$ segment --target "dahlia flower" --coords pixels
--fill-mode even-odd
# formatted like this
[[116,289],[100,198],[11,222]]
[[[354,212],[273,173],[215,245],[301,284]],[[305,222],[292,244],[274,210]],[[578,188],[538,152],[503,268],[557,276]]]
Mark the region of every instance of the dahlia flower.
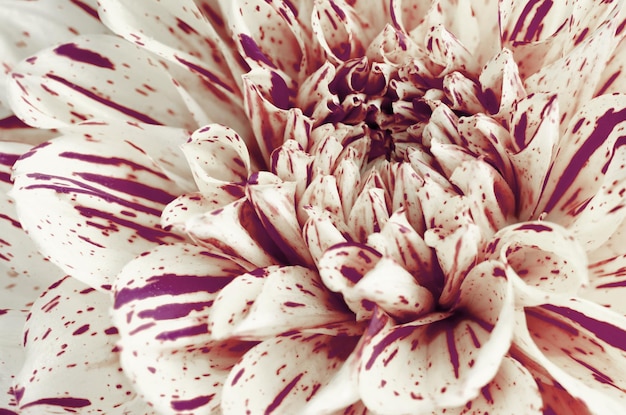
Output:
[[[32,305],[22,338],[22,364],[11,364],[9,413],[256,414],[622,414],[626,407],[626,316],[625,295],[626,81],[624,74],[626,8],[623,1],[403,0],[203,0],[178,2],[99,0],[98,18],[114,34],[86,34],[34,54],[12,68],[7,97],[16,116],[33,128],[58,130],[59,136],[27,151],[14,151],[10,162],[17,219],[44,258],[64,272]],[[23,317],[11,312],[0,317],[11,324]]]

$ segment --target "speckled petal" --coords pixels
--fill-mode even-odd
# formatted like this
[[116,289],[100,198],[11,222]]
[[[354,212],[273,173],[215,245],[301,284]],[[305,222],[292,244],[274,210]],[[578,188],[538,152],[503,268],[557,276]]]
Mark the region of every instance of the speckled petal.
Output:
[[439,313],[432,313],[413,322],[390,327],[381,331],[365,346],[359,380],[361,397],[370,409],[380,414],[417,413],[443,408],[460,406],[479,395],[482,388],[496,376],[503,357],[509,348],[512,335],[514,314],[512,289],[511,285],[504,276],[504,267],[496,262],[484,262],[472,271],[461,288],[462,293],[460,306],[465,312],[455,316]]
[[[197,246],[186,244],[173,244],[160,246],[138,257],[126,265],[118,276],[113,288],[114,300],[112,315],[113,323],[119,328],[122,365],[131,379],[136,382],[143,398],[164,414],[184,413],[207,414],[219,405],[220,385],[226,375],[230,359],[237,359],[221,348],[229,348],[226,344],[212,342],[208,330],[209,311],[219,291],[244,271],[228,259],[210,253]],[[220,358],[220,350],[225,353]]]
[[19,402],[19,413],[24,415],[81,411],[85,413],[113,413],[117,411],[138,414],[155,414],[139,397],[120,368],[117,344],[119,336],[108,315],[111,299],[107,294],[99,292],[73,278],[67,277],[53,284],[34,304],[25,328],[24,337],[26,360],[18,377],[15,392]]
[[592,413],[620,414],[626,404],[626,382],[624,365],[626,361],[626,318],[603,307],[585,300],[561,298],[545,305],[527,308],[525,326],[523,319],[518,317],[519,324],[515,331],[515,345],[529,358],[543,367],[569,394],[585,403]]
[[329,381],[355,346],[358,337],[338,337],[322,335],[313,335],[293,334],[288,336],[270,339],[258,345],[248,352],[232,370],[224,386],[221,410],[224,415],[237,415],[248,412],[253,413],[275,414],[298,413],[315,394],[317,390]]
[[[159,224],[162,208],[183,191],[167,175],[160,165],[139,147],[123,139],[133,130],[116,130],[118,137],[112,136],[103,141],[76,135],[66,135],[42,145],[23,155],[15,166],[15,186],[11,195],[16,199],[18,215],[24,228],[38,245],[44,255],[68,273],[98,289],[108,287],[112,278],[129,259],[157,244],[173,242],[183,238],[162,229]],[[43,203],[47,209],[40,208]]]
[[548,212],[547,219],[568,226],[582,210],[591,197],[597,193],[602,184],[602,179],[615,153],[615,148],[624,144],[623,133],[626,128],[626,95],[618,94],[601,96],[585,103],[582,108],[572,119],[564,135],[557,146],[557,156],[551,165],[547,179],[542,188],[537,213]]
[[479,79],[482,88],[483,98],[483,103],[488,110],[497,117],[501,117],[508,120],[515,101],[522,98],[526,95],[524,85],[520,77],[518,67],[510,50],[505,48],[489,60],[483,68],[480,74]]
[[62,271],[41,255],[36,246],[23,230],[19,221],[13,200],[7,195],[12,186],[11,178],[11,168],[17,159],[32,147],[19,143],[0,142],[0,288],[0,308],[7,309],[28,310],[34,301],[46,287],[62,276]]
[[214,338],[223,338],[232,337],[253,340],[263,340],[281,333],[299,330],[329,327],[336,323],[349,322],[354,319],[341,304],[337,297],[324,287],[317,273],[300,266],[271,266],[237,278],[222,290],[216,299],[209,319],[211,334]]
[[493,241],[485,248],[487,256],[500,259],[508,265],[507,274],[514,283],[517,303],[521,305],[533,305],[545,303],[552,295],[575,295],[588,282],[587,269],[587,257],[583,248],[570,232],[558,225],[548,222],[536,221],[511,225],[499,231],[494,237]]
[[[73,42],[47,49],[22,62],[14,69],[9,86],[9,99],[16,114],[28,124],[41,128],[59,128],[91,119],[117,119],[149,124],[161,124],[194,129],[196,124],[166,70],[155,58],[134,45],[113,36],[101,35],[93,35],[74,38]],[[103,80],[94,86],[93,79]]]
[[0,119],[4,118],[12,113],[8,106],[5,80],[10,71],[18,62],[40,50],[55,44],[67,42],[78,34],[99,33],[108,33],[107,29],[98,19],[95,0],[38,0],[24,2],[4,1],[0,3],[0,27],[2,27],[2,36],[0,36],[0,60],[3,70],[0,74]]
[[0,308],[0,414],[15,415],[18,411],[14,388],[15,379],[23,364],[25,359],[25,355],[22,345],[23,328],[28,314],[28,311],[11,309]]

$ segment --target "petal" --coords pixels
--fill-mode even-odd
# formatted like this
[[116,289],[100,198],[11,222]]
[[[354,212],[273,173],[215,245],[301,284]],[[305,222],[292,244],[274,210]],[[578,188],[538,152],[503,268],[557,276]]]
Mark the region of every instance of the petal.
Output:
[[507,271],[507,276],[512,279],[516,292],[516,302],[521,305],[533,305],[545,303],[551,297],[557,295],[576,295],[579,291],[588,281],[587,260],[586,254],[582,247],[567,230],[555,224],[548,222],[536,221],[512,225],[499,231],[494,237],[493,241],[485,248],[485,252],[488,257],[500,259],[510,267]]
[[230,202],[210,197],[214,195],[207,197],[198,191],[181,195],[168,204],[164,209],[161,216],[161,226],[165,229],[176,233],[180,235],[185,235],[186,223],[194,217],[198,216],[218,208]]
[[77,1],[65,0],[59,0],[43,1],[37,0],[26,2],[3,2],[0,6],[0,26],[3,34],[0,38],[0,48],[2,55],[0,62],[4,70],[0,74],[0,119],[11,114],[7,98],[5,78],[18,62],[40,50],[55,44],[66,42],[79,34],[96,33],[107,33],[107,29],[99,22],[94,0]]
[[[129,259],[157,244],[178,241],[182,238],[163,230],[159,225],[159,217],[165,205],[183,191],[165,173],[159,164],[136,145],[124,138],[132,135],[132,129],[120,129],[117,136],[101,140],[75,135],[66,135],[38,147],[22,156],[15,168],[15,186],[11,194],[16,198],[19,217],[23,227],[38,245],[45,256],[68,273],[96,288],[106,288],[112,278]],[[39,208],[43,202],[47,208],[43,210]]]
[[317,273],[306,268],[298,266],[272,266],[239,277],[223,289],[216,299],[209,320],[211,333],[214,338],[236,337],[251,340],[262,340],[282,333],[309,329],[329,327],[336,323],[353,321],[353,317],[333,294],[324,287]]
[[224,414],[261,413],[269,414],[288,413],[299,413],[301,408],[312,398],[318,389],[327,383],[353,349],[358,338],[350,337],[336,337],[321,335],[310,335],[294,334],[287,337],[280,337],[265,341],[250,350],[232,370],[225,384],[224,388],[221,408]]
[[[133,45],[112,36],[92,35],[76,38],[70,43],[45,50],[19,64],[14,70],[9,87],[10,101],[15,112],[26,123],[41,128],[57,128],[92,119],[116,119],[151,124],[161,124],[194,129],[196,124],[166,70],[154,58]],[[93,86],[93,79],[103,79],[109,82],[99,82],[97,87]]]
[[510,345],[514,318],[512,290],[501,265],[493,262],[476,267],[467,278],[461,289],[462,307],[468,306],[467,312],[454,316],[441,313],[433,313],[411,323],[388,327],[376,334],[364,349],[359,382],[361,397],[369,409],[381,414],[408,413],[425,413],[439,408],[460,406],[479,395],[482,388],[496,376],[502,360]]
[[26,360],[18,377],[15,391],[18,398],[20,414],[33,414],[84,411],[96,413],[108,413],[123,412],[153,414],[152,410],[139,398],[120,368],[116,343],[119,337],[108,315],[111,300],[108,295],[95,290],[73,278],[67,277],[53,284],[34,304],[24,334]]
[[589,408],[592,413],[619,413],[624,408],[626,396],[624,392],[626,385],[625,371],[626,318],[605,308],[587,301],[563,298],[546,305],[526,309],[526,326],[517,325],[515,343],[526,356],[544,368],[570,395],[583,401]]
[[113,288],[114,302],[112,313],[113,322],[120,331],[121,361],[126,373],[135,382],[143,398],[163,413],[187,413],[208,414],[219,405],[219,396],[221,385],[228,372],[228,368],[242,353],[228,351],[233,345],[212,342],[208,330],[208,318],[211,307],[219,291],[243,271],[229,260],[210,253],[197,246],[186,244],[161,245],[131,261],[119,273]]
[[17,410],[17,404],[14,387],[15,379],[23,364],[25,359],[24,352],[22,348],[22,333],[28,312],[20,310],[0,309],[0,375],[0,413],[8,415],[15,415]]
[[542,187],[537,212],[548,211],[548,219],[567,226],[578,214],[586,202],[597,193],[601,185],[601,178],[613,157],[614,149],[622,143],[621,137],[626,126],[624,122],[626,110],[626,95],[611,95],[596,98],[586,103],[583,107],[572,119],[564,135],[559,143],[555,159],[552,164],[546,181]]
[[348,233],[347,228],[341,231],[333,221],[331,216],[328,212],[310,208],[306,210],[309,217],[303,227],[303,235],[310,253],[317,266],[319,267],[319,263],[325,251],[332,246],[338,244],[347,242],[346,236]]
[[62,276],[62,271],[41,255],[36,246],[23,229],[19,221],[13,200],[7,195],[12,185],[10,178],[12,165],[21,155],[29,150],[30,146],[19,143],[0,142],[0,282],[1,286],[0,295],[0,307],[5,309],[28,310],[35,299],[39,296],[43,289]]
[[[510,49],[503,49],[486,63],[481,72],[479,80],[482,87],[483,99],[483,105],[496,117],[500,117],[506,120],[509,119],[511,110],[514,106],[514,102],[522,98],[526,95],[524,85],[520,77],[518,68]],[[491,102],[492,98],[498,100],[498,102]]]
[[301,23],[297,20],[290,2],[279,0],[266,1],[256,0],[237,0],[230,2],[222,1],[223,6],[235,40],[241,55],[252,68],[259,66],[276,69],[295,79],[302,77],[308,72],[309,65],[317,63],[310,62],[311,44]]
[[248,269],[272,265],[280,262],[273,256],[280,253],[271,240],[269,236],[265,234],[265,229],[257,216],[251,203],[244,199],[240,199],[227,205],[198,216],[191,217],[186,224],[186,231],[196,243],[207,248],[211,251],[229,257],[236,263]]

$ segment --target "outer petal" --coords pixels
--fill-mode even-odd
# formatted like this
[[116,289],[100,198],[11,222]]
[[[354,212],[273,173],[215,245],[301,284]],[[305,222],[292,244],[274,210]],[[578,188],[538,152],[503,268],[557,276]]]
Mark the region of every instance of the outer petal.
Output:
[[152,404],[160,413],[183,414],[208,414],[218,406],[221,385],[230,367],[244,350],[239,352],[231,350],[234,344],[212,342],[208,332],[208,316],[213,302],[219,291],[243,270],[226,258],[213,255],[197,246],[185,244],[161,245],[128,263],[119,275],[113,289],[114,296],[113,321],[120,331],[121,361],[126,372],[136,384],[144,399]]
[[[133,45],[112,36],[94,35],[77,38],[71,43],[48,49],[22,62],[14,70],[9,87],[9,99],[17,115],[28,124],[41,128],[57,128],[92,119],[116,119],[151,124],[161,124],[194,129],[196,124],[166,70],[155,58]],[[104,80],[93,87],[93,79]]]
[[24,351],[22,348],[22,335],[23,329],[27,316],[27,311],[6,309],[2,308],[0,312],[0,414],[7,415],[15,415],[18,408],[14,388],[15,379],[23,364],[25,359]]
[[[119,137],[109,137],[104,141],[73,135],[64,136],[43,145],[24,155],[16,165],[13,195],[17,202],[19,216],[24,227],[40,247],[45,256],[64,270],[96,288],[105,287],[125,263],[133,257],[157,244],[177,241],[183,239],[159,227],[159,217],[164,206],[183,191],[165,173],[161,167],[140,148],[123,138],[130,131],[121,129]],[[39,208],[43,202],[47,208],[43,210]]]
[[5,79],[10,71],[18,62],[40,50],[55,44],[65,42],[79,34],[96,33],[104,33],[108,32],[98,19],[94,0],[75,1],[67,0],[38,0],[25,2],[5,1],[0,3],[0,27],[2,27],[2,36],[0,36],[0,62],[3,68],[0,78],[0,120],[11,114],[7,99]]
[[222,408],[224,415],[248,413],[279,414],[288,413],[297,413],[333,375],[348,356],[356,344],[358,337],[340,337],[317,335],[293,334],[268,340],[256,346],[243,357],[232,370],[224,386]]
[[10,180],[12,166],[19,156],[29,150],[31,146],[15,143],[0,142],[0,288],[0,308],[7,309],[27,310],[46,287],[62,276],[62,271],[41,255],[35,245],[22,228],[17,215],[14,202],[7,194],[11,188],[12,184]]
[[[572,299],[559,299],[543,306],[528,308],[526,312],[526,327],[518,326],[515,332],[516,336],[514,342],[526,356],[540,365],[572,396],[581,400],[589,407],[592,413],[621,413],[625,405],[626,393],[625,365],[626,361],[626,318],[593,303]],[[523,324],[523,318],[518,320]]]
[[119,337],[108,316],[108,311],[111,304],[110,297],[93,289],[73,278],[65,278],[52,285],[34,304],[24,334],[26,360],[19,376],[15,392],[18,399],[20,415],[80,411],[84,413],[123,413],[150,414],[154,413],[137,395],[122,371],[119,364],[116,343]]

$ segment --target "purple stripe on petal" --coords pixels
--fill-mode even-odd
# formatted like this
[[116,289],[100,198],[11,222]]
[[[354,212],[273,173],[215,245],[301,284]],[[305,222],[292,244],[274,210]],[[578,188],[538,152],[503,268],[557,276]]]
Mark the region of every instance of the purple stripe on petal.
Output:
[[188,327],[181,329],[163,332],[157,335],[156,338],[157,340],[170,341],[174,341],[180,338],[187,337],[204,334],[208,332],[208,324],[202,324],[200,325]]
[[297,384],[305,373],[301,373],[292,380],[277,394],[275,398],[267,408],[264,413],[264,415],[269,415],[273,413],[280,405],[285,398],[290,392]]
[[161,189],[146,185],[133,180],[121,179],[108,176],[90,173],[81,173],[77,172],[75,175],[89,182],[100,184],[112,190],[122,192],[130,195],[139,197],[166,205],[176,197],[166,192]]
[[193,71],[205,77],[212,83],[218,85],[222,88],[232,93],[234,92],[230,86],[226,84],[216,75],[204,68],[178,56],[174,57],[181,63],[186,66]]
[[151,169],[138,163],[123,158],[115,157],[104,157],[91,154],[85,154],[73,152],[61,152],[58,157],[78,160],[93,164],[120,166],[124,165],[129,167],[135,171],[145,171],[155,175],[156,177],[167,179],[167,176],[158,170]]
[[608,344],[614,347],[622,350],[626,350],[626,331],[609,323],[591,318],[580,312],[569,308],[546,304],[540,307],[561,315],[573,321],[595,335],[595,336],[604,341]]
[[0,213],[0,220],[6,220],[10,222],[12,226],[16,227],[16,228],[20,229],[22,228],[20,223],[7,215],[3,214]]
[[525,224],[513,229],[517,231],[528,230],[540,233],[541,232],[550,232],[554,230],[550,227],[544,225],[538,224]]
[[91,405],[90,401],[86,399],[69,397],[64,397],[62,398],[47,398],[41,399],[25,404],[21,406],[22,409],[34,406],[41,405],[45,405],[58,406],[66,408],[81,408],[86,407]]
[[47,77],[62,84],[95,101],[111,108],[139,121],[149,124],[161,125],[162,123],[152,118],[145,114],[141,113],[117,103],[102,97],[93,92],[71,82],[59,76],[52,74],[47,74]]
[[114,64],[107,58],[93,51],[80,48],[75,43],[68,43],[58,47],[54,50],[57,55],[68,57],[72,60],[108,69],[114,70],[115,68]]
[[276,69],[275,65],[273,64],[261,50],[256,42],[253,38],[249,36],[244,34],[239,35],[242,47],[246,56],[258,62],[262,62],[272,68]]
[[173,410],[180,411],[189,411],[198,408],[207,404],[215,397],[215,394],[204,396],[200,396],[192,399],[186,400],[176,400],[171,401],[171,406]]
[[193,311],[199,311],[211,305],[211,302],[196,302],[198,303],[178,304],[166,304],[159,306],[152,310],[142,310],[137,315],[141,318],[151,318],[155,320],[167,320],[180,318],[188,315]]
[[86,3],[82,1],[78,0],[70,0],[70,2],[74,4],[90,15],[94,18],[99,20],[99,16],[98,11]]

